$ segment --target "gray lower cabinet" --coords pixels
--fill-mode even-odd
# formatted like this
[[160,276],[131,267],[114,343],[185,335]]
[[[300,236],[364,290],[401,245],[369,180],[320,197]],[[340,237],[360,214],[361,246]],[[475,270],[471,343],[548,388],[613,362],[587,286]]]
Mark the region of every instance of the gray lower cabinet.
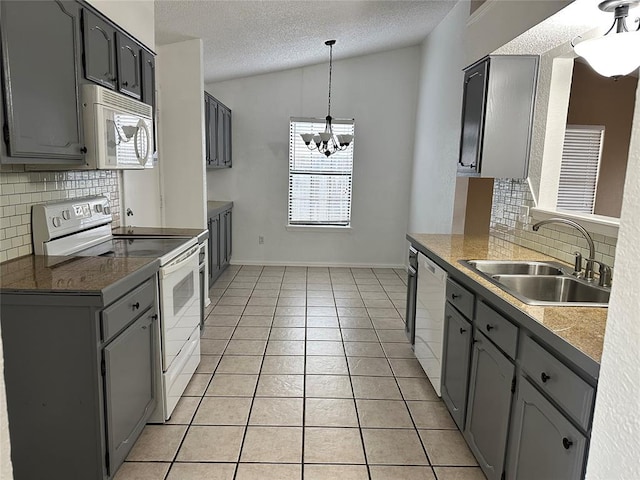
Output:
[[488,480],[499,480],[503,473],[512,396],[512,384],[514,377],[515,368],[512,362],[489,341],[483,334],[476,330],[474,337],[467,409],[466,427],[463,434]]
[[[67,480],[111,480],[138,437],[156,405],[155,388],[157,350],[159,343],[157,304],[157,282],[155,272],[151,278],[121,279],[117,285],[96,293],[2,292],[2,328],[7,406],[14,480],[61,478]],[[112,298],[105,306],[104,297]]]
[[211,286],[218,277],[221,269],[220,254],[220,224],[219,215],[216,215],[209,218],[208,222],[209,236],[209,279],[209,286]]
[[209,287],[211,287],[215,281],[228,266],[230,262],[232,251],[232,209],[228,208],[222,211],[209,212],[208,217],[209,239]]
[[445,308],[443,351],[443,362],[441,392],[442,398],[449,410],[456,424],[460,430],[464,430],[469,373],[472,338],[472,325],[447,302]]

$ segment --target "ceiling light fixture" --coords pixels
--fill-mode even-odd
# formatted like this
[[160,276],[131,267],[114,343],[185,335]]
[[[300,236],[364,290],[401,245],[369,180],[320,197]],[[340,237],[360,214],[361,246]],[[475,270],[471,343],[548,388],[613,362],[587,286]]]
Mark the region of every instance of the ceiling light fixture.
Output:
[[347,149],[353,140],[353,135],[348,134],[336,135],[333,133],[331,111],[331,91],[332,69],[332,49],[337,40],[327,40],[324,44],[330,47],[329,77],[328,98],[328,113],[327,113],[324,132],[315,134],[311,133],[301,134],[302,139],[309,150],[316,150],[328,157],[338,151],[342,151]]
[[[634,31],[628,31],[626,20],[629,13],[629,8],[640,4],[640,0],[605,0],[598,5],[601,11],[614,13],[614,22],[610,29],[601,37],[582,41],[574,46],[575,53],[584,58],[598,74],[608,77],[616,77],[626,75],[640,67],[640,26]],[[637,17],[634,22],[640,22]]]

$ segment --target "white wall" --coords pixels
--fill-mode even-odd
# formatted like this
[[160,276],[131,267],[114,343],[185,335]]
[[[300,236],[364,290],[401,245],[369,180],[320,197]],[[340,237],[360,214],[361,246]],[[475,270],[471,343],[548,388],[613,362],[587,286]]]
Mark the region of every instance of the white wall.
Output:
[[416,128],[409,223],[409,231],[425,233],[451,233],[456,179],[456,168],[459,151],[464,58],[463,37],[462,32],[469,13],[469,2],[463,1],[458,3],[422,44],[420,82]]
[[[233,168],[207,172],[208,199],[213,200],[234,200],[233,245],[233,263],[364,265],[403,266],[406,254],[405,239],[414,138],[420,56],[420,47],[412,47],[334,62],[332,94],[332,115],[337,118],[355,118],[354,165],[352,211],[352,229],[347,232],[287,231],[287,219],[289,116],[325,117],[326,113],[328,64],[324,64],[206,85],[208,91],[233,110]],[[264,245],[258,245],[258,235],[264,236]]]
[[206,194],[204,156],[205,152],[204,137],[204,96],[202,39],[195,39],[158,47],[158,55],[156,62],[158,98],[159,134],[159,162],[161,182],[163,226],[179,228],[206,228]]
[[87,0],[90,4],[153,51],[155,47],[154,0]]
[[618,238],[615,271],[606,329],[587,470],[586,480],[640,479],[640,443],[638,439],[640,428],[640,364],[638,350],[640,343],[640,323],[637,318],[640,307],[640,294],[638,276],[640,269],[640,190],[640,94],[636,98],[634,119]]

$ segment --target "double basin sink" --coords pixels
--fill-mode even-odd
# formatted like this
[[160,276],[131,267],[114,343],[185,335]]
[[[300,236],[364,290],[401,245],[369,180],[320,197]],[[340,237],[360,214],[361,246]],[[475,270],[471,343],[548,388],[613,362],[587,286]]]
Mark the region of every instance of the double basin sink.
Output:
[[577,306],[606,307],[609,301],[610,289],[598,285],[576,277],[568,273],[569,269],[560,263],[552,262],[528,261],[466,260],[459,261],[478,273],[524,303],[531,305],[558,306]]

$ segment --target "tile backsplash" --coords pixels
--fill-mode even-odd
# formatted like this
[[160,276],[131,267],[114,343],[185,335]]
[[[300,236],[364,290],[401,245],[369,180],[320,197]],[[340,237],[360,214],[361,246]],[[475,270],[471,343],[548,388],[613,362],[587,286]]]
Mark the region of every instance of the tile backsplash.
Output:
[[39,172],[25,171],[23,166],[8,166],[0,167],[0,262],[32,253],[31,224],[31,205],[56,200],[102,194],[109,198],[112,208],[114,226],[119,226],[120,198],[119,199],[120,172],[113,170]]
[[[545,225],[537,233],[531,230],[531,216],[525,225],[519,219],[521,206],[534,207],[534,202],[527,181],[520,179],[495,179],[494,184],[490,229],[492,235],[508,241],[546,254],[573,265],[574,257],[573,252],[579,250],[586,259],[588,246],[584,238],[578,231],[571,227],[558,224]],[[596,259],[613,267],[617,238],[592,233],[596,252]]]

